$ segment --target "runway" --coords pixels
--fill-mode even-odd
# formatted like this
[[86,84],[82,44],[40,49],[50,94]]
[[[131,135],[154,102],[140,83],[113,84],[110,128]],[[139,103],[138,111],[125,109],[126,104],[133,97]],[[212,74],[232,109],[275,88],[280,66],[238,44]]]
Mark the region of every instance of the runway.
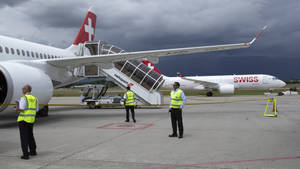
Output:
[[[38,155],[26,161],[20,159],[21,152],[19,134],[15,117],[0,117],[0,168],[7,169],[14,168],[19,169],[23,168],[40,169],[126,169],[168,169],[172,168],[185,169],[205,168],[224,169],[299,169],[300,163],[300,114],[299,110],[300,96],[280,96],[277,101],[279,113],[277,117],[264,117],[266,101],[264,96],[235,96],[213,97],[188,96],[188,105],[183,109],[184,131],[184,139],[167,137],[171,132],[171,125],[167,105],[157,109],[152,108],[136,109],[136,115],[137,123],[125,123],[125,110],[119,108],[107,109],[85,109],[81,107],[50,107],[49,117],[38,119],[34,130],[38,148]],[[79,104],[79,97],[54,97],[49,104]],[[168,103],[168,97],[164,97],[165,103]]]

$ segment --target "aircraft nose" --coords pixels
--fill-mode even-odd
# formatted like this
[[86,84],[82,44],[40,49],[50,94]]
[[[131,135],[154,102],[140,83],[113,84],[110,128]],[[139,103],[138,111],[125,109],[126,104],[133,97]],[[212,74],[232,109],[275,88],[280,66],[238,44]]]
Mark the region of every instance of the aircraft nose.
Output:
[[280,81],[280,86],[282,87],[286,85],[287,84],[283,81]]

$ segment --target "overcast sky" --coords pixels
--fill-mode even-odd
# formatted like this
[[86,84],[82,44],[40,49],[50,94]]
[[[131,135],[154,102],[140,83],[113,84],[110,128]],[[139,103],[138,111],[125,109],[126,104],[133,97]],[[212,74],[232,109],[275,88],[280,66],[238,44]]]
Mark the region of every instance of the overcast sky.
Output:
[[89,7],[94,6],[97,19],[96,40],[102,40],[120,47],[127,51],[171,48],[246,42],[250,41],[260,30],[265,25],[269,25],[267,29],[251,48],[219,52],[204,53],[189,55],[161,58],[158,67],[165,75],[175,76],[177,71],[187,75],[208,75],[254,73],[265,73],[274,75],[284,79],[300,78],[300,58],[299,54],[300,26],[300,0],[173,0],[113,0],[109,1],[99,0],[47,0],[0,0],[0,34],[63,48],[68,47],[73,41]]

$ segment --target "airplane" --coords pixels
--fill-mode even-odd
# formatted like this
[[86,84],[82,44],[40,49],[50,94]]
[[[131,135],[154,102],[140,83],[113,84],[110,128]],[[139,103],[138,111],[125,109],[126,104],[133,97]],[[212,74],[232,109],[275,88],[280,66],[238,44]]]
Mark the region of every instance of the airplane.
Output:
[[[218,90],[222,94],[234,94],[235,90],[267,90],[265,89],[271,90],[282,87],[286,85],[286,83],[279,79],[274,76],[265,74],[256,74],[234,75],[228,75],[206,76],[185,76],[178,72],[176,77],[172,77],[164,76],[165,81],[161,87],[164,88],[173,89],[173,82],[180,82],[180,88],[182,89],[203,90],[207,91],[206,96],[213,96],[212,90]],[[160,74],[162,73],[150,62],[146,60],[142,60],[144,64],[153,69]]]
[[96,26],[96,19],[97,17],[92,6],[88,11],[85,17],[77,35],[73,43],[70,47],[63,49],[18,39],[4,36],[0,36],[0,114],[3,114],[15,112],[13,105],[22,95],[21,89],[26,84],[32,85],[32,94],[38,98],[40,106],[38,113],[41,116],[48,116],[48,104],[55,88],[59,88],[76,82],[85,78],[76,75],[75,70],[86,65],[96,65],[100,68],[113,68],[115,62],[123,61],[133,59],[140,59],[144,58],[158,60],[158,57],[174,55],[178,55],[205,52],[244,48],[249,48],[259,35],[265,28],[254,38],[250,42],[242,43],[219,45],[182,48],[167,49],[143,51],[131,52],[125,52],[114,54],[88,55],[81,56],[80,52],[83,44],[88,41],[94,41]]

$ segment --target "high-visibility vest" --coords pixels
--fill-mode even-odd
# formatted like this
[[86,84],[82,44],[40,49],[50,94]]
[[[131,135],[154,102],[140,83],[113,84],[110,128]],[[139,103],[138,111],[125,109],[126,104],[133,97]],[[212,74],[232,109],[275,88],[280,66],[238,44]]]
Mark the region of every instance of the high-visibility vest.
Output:
[[23,121],[27,122],[28,123],[34,123],[35,121],[36,112],[37,104],[37,98],[29,94],[22,96],[24,98],[25,102],[25,108],[23,112],[20,112],[17,120],[18,122]]
[[181,93],[184,92],[180,89],[178,89],[175,93],[173,89],[170,94],[171,98],[171,108],[180,108],[183,103],[183,99],[181,97]]
[[134,106],[134,93],[131,91],[127,91],[126,94],[125,106]]

